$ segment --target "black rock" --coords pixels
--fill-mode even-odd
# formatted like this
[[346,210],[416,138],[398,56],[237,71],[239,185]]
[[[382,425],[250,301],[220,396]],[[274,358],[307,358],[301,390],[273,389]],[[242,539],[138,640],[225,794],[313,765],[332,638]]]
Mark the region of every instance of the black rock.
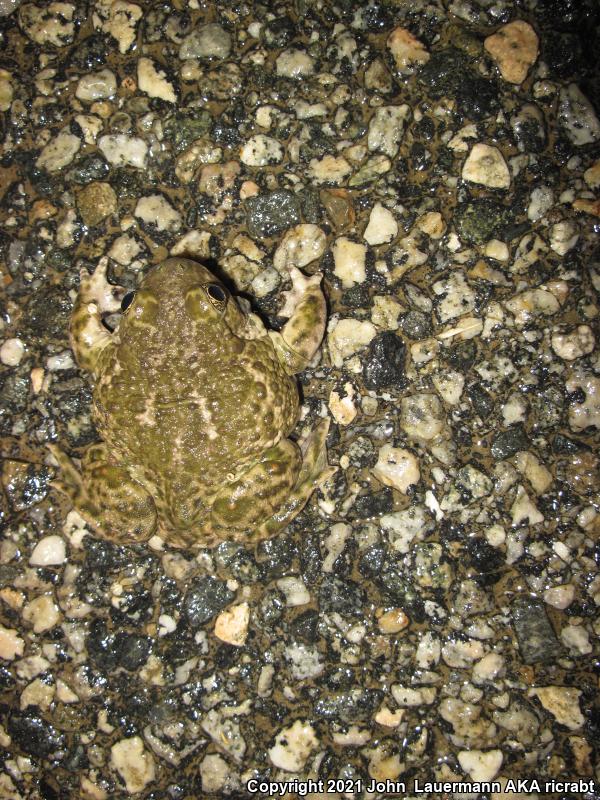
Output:
[[307,535],[303,535],[300,544],[299,552],[300,558],[300,567],[302,578],[307,585],[314,585],[320,575],[322,566],[323,558],[320,548],[320,538],[318,534],[314,533]]
[[300,219],[300,204],[298,199],[290,190],[275,190],[275,191],[249,198],[246,202],[248,233],[256,238],[268,237],[281,232],[299,223]]
[[360,720],[369,720],[381,702],[384,693],[377,689],[361,689],[357,688],[344,693],[339,694],[317,701],[314,708],[315,715],[324,719],[335,719],[345,722],[350,722]]
[[378,544],[374,544],[366,549],[359,560],[358,568],[361,574],[370,578],[374,577],[381,573],[385,561],[386,553],[386,549],[384,545]]
[[183,109],[178,111],[167,119],[164,124],[165,138],[172,142],[175,152],[180,153],[189,147],[193,141],[202,137],[210,128],[213,123],[210,113],[204,109],[195,109]]
[[296,26],[290,17],[286,16],[281,16],[265,24],[261,32],[265,46],[269,49],[277,49],[286,47],[293,39],[296,34]]
[[458,204],[455,214],[455,223],[460,237],[466,244],[480,244],[501,233],[503,225],[507,224],[511,217],[511,211],[500,203],[489,198],[478,198]]
[[126,549],[106,540],[95,539],[89,536],[84,538],[84,548],[86,552],[86,565],[91,571],[104,573],[120,569],[127,561]]
[[430,315],[415,310],[411,310],[404,314],[400,319],[400,325],[404,334],[410,338],[415,340],[419,340],[427,338],[432,334],[432,324]]
[[100,620],[94,620],[90,627],[90,631],[86,640],[86,648],[91,661],[99,669],[103,671],[108,671],[112,670],[116,667],[119,660],[119,653],[118,649],[115,645],[115,635],[108,630],[104,621]]
[[363,367],[363,381],[366,388],[371,389],[380,389],[392,386],[402,388],[405,384],[405,360],[406,348],[401,339],[390,330],[377,335],[371,342]]
[[21,713],[12,714],[8,720],[8,732],[15,744],[25,752],[38,758],[46,758],[54,755],[65,747],[65,738],[51,725],[33,712],[27,710]]
[[371,519],[393,511],[393,496],[391,488],[385,487],[380,491],[358,496],[355,501],[349,512],[349,519]]
[[501,460],[509,458],[518,452],[528,450],[529,446],[529,440],[522,425],[516,425],[500,433],[493,440],[491,448],[491,453],[494,459]]
[[132,671],[141,667],[147,660],[152,650],[152,642],[151,638],[146,636],[132,635],[121,632],[115,636],[115,648],[119,665],[128,671]]
[[467,74],[463,77],[456,91],[457,108],[462,117],[476,121],[482,120],[495,112],[499,108],[498,95],[498,88],[495,83],[482,77]]
[[543,603],[531,597],[522,596],[516,598],[511,605],[512,622],[514,627],[520,652],[524,662],[530,664],[541,662],[549,662],[561,656],[563,651],[561,646],[548,619]]
[[383,595],[397,606],[402,608],[412,621],[421,624],[426,618],[424,602],[417,589],[403,574],[402,565],[393,561],[387,563],[375,580]]
[[25,326],[32,334],[46,338],[62,338],[66,336],[72,305],[67,293],[59,286],[49,286],[33,293],[25,314]]
[[76,67],[78,71],[90,71],[105,64],[108,56],[113,49],[111,43],[113,40],[108,36],[98,33],[94,33],[79,43],[71,52],[64,65],[68,67]]
[[184,613],[191,628],[195,628],[205,623],[230,603],[236,595],[227,588],[225,583],[211,576],[205,576],[194,581],[186,593],[184,601]]
[[585,445],[575,440],[569,438],[559,433],[557,433],[552,442],[552,451],[556,454],[571,454],[576,453],[583,449],[588,449],[587,445]]
[[93,181],[100,180],[108,174],[109,170],[109,166],[105,159],[96,154],[83,157],[67,174],[67,178],[78,184],[87,184]]
[[260,603],[260,615],[264,623],[268,626],[275,626],[281,619],[285,611],[285,603],[281,596],[277,593],[272,593],[264,596]]
[[493,398],[484,388],[477,384],[475,384],[469,387],[468,396],[472,404],[475,411],[482,420],[487,421],[494,411],[495,403]]
[[271,539],[265,540],[260,543],[257,549],[257,557],[261,568],[267,581],[275,577],[282,576],[291,566],[296,550],[292,541],[287,536],[278,536]]
[[290,625],[290,632],[293,637],[301,639],[309,643],[314,643],[318,638],[318,627],[319,615],[315,610],[309,609],[296,617]]
[[370,302],[369,286],[365,283],[361,283],[354,286],[344,292],[341,298],[341,303],[349,308],[366,308]]
[[470,538],[466,541],[471,563],[478,573],[491,573],[500,569],[504,563],[504,554],[490,545],[485,539],[479,538]]
[[335,576],[327,576],[322,583],[319,592],[319,605],[321,610],[325,612],[336,612],[344,616],[361,616],[366,599],[364,591],[359,584],[351,580],[343,580]]
[[455,48],[451,47],[431,53],[430,59],[420,70],[418,74],[418,80],[428,87],[430,93],[435,100],[447,95],[452,96],[456,94],[464,77],[468,74],[473,74],[470,70],[467,55]]

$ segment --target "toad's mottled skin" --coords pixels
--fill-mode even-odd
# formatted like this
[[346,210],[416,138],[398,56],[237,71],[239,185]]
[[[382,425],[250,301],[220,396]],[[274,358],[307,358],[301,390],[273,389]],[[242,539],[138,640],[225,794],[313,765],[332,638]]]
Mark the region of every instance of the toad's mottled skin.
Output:
[[326,311],[319,275],[307,278],[294,268],[291,272],[293,284],[282,313],[290,318],[280,333],[268,332],[255,315],[246,313],[206,267],[184,258],[171,258],[147,273],[114,334],[102,326],[102,313],[118,309],[123,290],[107,283],[104,262],[90,276],[84,273],[71,324],[72,346],[80,364],[95,376],[93,415],[103,443],[91,445],[84,454],[80,472],[58,448],[51,448],[64,473],[59,488],[68,494],[83,517],[102,535],[125,543],[147,539],[156,533],[174,546],[208,546],[225,539],[254,541],[280,531],[300,511],[315,488],[334,472],[327,464],[325,442],[328,424],[325,420],[299,446],[287,437],[298,420],[299,402],[294,373],[304,368],[315,354],[324,333]]

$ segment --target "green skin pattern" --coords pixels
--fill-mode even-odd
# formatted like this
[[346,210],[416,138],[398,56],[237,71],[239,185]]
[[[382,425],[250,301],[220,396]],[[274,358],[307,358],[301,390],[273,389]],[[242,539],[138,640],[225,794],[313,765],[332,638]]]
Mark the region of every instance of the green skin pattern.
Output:
[[254,541],[276,534],[300,512],[315,488],[334,473],[327,463],[325,441],[329,422],[325,419],[299,444],[287,438],[298,420],[299,400],[294,373],[306,367],[318,348],[325,328],[326,306],[317,275],[308,280],[295,270],[300,285],[293,312],[281,333],[267,332],[258,317],[244,313],[234,298],[206,267],[185,258],[172,258],[153,268],[145,277],[113,335],[101,325],[102,311],[114,310],[123,291],[107,283],[102,266],[91,276],[84,274],[71,321],[71,344],[79,362],[94,375],[93,418],[103,441],[87,448],[79,469],[59,448],[51,447],[63,474],[56,486],[68,495],[84,519],[102,536],[123,543],[142,541],[157,533],[167,544],[179,547],[211,546],[223,540]]

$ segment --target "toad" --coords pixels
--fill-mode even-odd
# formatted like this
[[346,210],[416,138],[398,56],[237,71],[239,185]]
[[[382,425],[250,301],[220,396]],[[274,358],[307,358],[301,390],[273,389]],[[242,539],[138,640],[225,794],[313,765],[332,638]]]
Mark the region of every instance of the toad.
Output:
[[[311,433],[296,443],[288,437],[298,421],[300,402],[294,374],[305,368],[315,355],[325,331],[326,307],[319,274],[308,277],[295,268],[290,271],[292,283],[280,315],[288,318],[280,332],[267,331],[261,320],[243,307],[204,265],[176,256],[149,270],[136,291],[129,293],[107,282],[105,259],[91,275],[84,271],[71,322],[71,344],[79,364],[94,375],[93,417],[102,441],[87,447],[79,468],[57,446],[50,446],[63,474],[56,487],[68,495],[82,516],[101,536],[124,543],[146,540],[157,533],[169,546],[211,546],[223,540],[254,542],[278,533],[300,512],[315,489],[336,471],[327,464],[325,442],[329,421],[323,419]],[[103,314],[120,309],[124,312],[117,329],[111,333],[102,323]]]

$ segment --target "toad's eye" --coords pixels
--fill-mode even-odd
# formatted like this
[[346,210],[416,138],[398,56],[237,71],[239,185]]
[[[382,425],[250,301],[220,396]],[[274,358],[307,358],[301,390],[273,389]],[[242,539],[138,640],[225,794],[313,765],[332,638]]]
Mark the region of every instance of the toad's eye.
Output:
[[133,301],[135,297],[135,291],[130,291],[125,294],[122,299],[121,304],[121,311],[124,312],[129,308]]
[[205,289],[210,301],[215,307],[220,308],[226,304],[227,298],[226,292],[221,285],[214,283],[210,283],[205,286]]

